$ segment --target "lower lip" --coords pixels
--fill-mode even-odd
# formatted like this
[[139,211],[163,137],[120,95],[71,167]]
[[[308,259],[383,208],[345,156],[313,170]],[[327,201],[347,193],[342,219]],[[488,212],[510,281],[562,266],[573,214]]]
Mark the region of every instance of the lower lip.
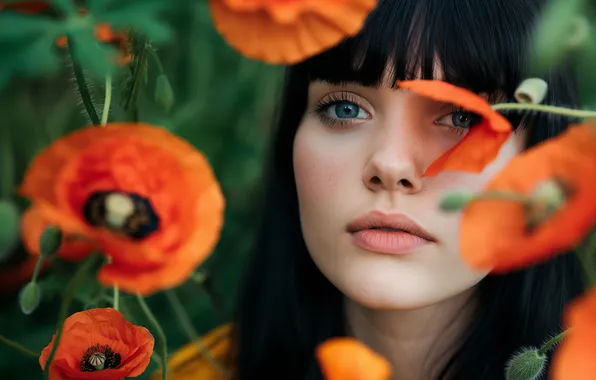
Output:
[[430,241],[409,233],[400,231],[390,231],[369,229],[359,231],[352,234],[352,238],[355,245],[365,250],[380,253],[397,255],[409,253],[415,249],[431,243]]

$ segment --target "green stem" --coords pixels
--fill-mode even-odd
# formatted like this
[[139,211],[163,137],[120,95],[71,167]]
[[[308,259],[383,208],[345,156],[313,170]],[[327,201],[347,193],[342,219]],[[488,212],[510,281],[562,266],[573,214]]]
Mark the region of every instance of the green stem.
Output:
[[531,104],[509,103],[502,103],[500,104],[496,104],[491,107],[495,110],[516,110],[535,111],[542,112],[564,116],[574,117],[581,118],[587,118],[596,117],[596,111],[585,110],[571,109],[567,108],[541,104]]
[[101,122],[101,126],[105,126],[107,123],[110,109],[112,94],[112,77],[109,75],[106,76],[106,80],[105,87],[106,85],[105,94],[105,99]]
[[39,354],[27,348],[22,345],[7,338],[2,335],[0,335],[0,341],[10,347],[15,349],[28,356],[38,358]]
[[119,311],[119,289],[117,285],[116,284],[113,288],[113,307],[114,309]]
[[41,255],[40,255],[37,261],[32,277],[31,282],[36,282],[38,278],[41,268],[43,262],[45,258]]
[[91,254],[78,269],[74,276],[67,285],[64,297],[61,304],[58,317],[59,323],[55,337],[54,344],[44,367],[43,370],[45,374],[45,378],[49,380],[50,373],[49,369],[58,349],[64,327],[64,322],[68,316],[70,305],[74,297],[74,294],[82,281],[83,281],[88,274],[89,271],[103,260],[103,256],[99,254]]
[[128,114],[129,119],[132,121],[138,121],[138,114],[137,103],[138,93],[141,83],[145,69],[146,62],[147,56],[147,44],[144,38],[140,42],[141,46],[137,55],[133,71],[133,85],[128,97],[125,102],[125,109]]
[[90,94],[88,85],[81,66],[75,57],[75,49],[74,45],[75,43],[72,38],[68,38],[68,42],[75,78],[80,95],[84,106],[88,114],[93,125],[100,125],[100,120],[98,116]]
[[227,375],[226,371],[219,361],[211,354],[208,348],[199,337],[197,332],[194,328],[190,319],[176,293],[172,290],[165,291],[165,294],[177,318],[180,325],[187,335],[192,343],[195,344],[201,353],[214,368],[223,375]]
[[550,349],[561,341],[567,335],[569,330],[566,330],[545,342],[542,347],[538,350],[538,354],[541,355],[545,355]]
[[592,230],[588,235],[586,239],[576,248],[575,253],[583,268],[585,274],[590,286],[596,286],[596,230]]
[[168,358],[167,349],[167,345],[166,336],[161,326],[150,309],[141,295],[137,293],[137,299],[141,308],[152,325],[157,333],[161,346],[161,352],[162,376],[162,380],[167,380],[167,356]]
[[532,199],[520,194],[514,192],[492,191],[488,191],[474,196],[472,200],[479,200],[483,199],[490,200],[494,199],[509,200],[518,202],[523,203],[528,203],[532,202]]

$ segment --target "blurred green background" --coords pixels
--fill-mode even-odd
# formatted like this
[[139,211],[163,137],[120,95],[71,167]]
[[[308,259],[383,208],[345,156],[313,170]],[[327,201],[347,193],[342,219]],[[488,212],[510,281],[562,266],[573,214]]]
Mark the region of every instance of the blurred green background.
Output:
[[[254,218],[259,212],[255,207],[254,197],[258,195],[263,160],[268,144],[274,109],[281,90],[283,69],[242,58],[225,44],[212,25],[206,3],[202,1],[181,0],[177,10],[168,16],[175,31],[174,42],[159,47],[158,54],[175,93],[176,101],[171,113],[162,113],[153,100],[154,83],[158,73],[153,61],[149,61],[148,83],[141,91],[139,103],[140,120],[165,126],[189,141],[208,156],[221,183],[227,200],[226,221],[221,240],[215,252],[202,267],[209,274],[222,307],[216,311],[207,292],[201,284],[191,281],[175,290],[199,335],[229,319],[238,282],[253,234]],[[78,102],[70,67],[66,64],[60,74],[46,78],[16,78],[0,92],[0,174],[1,188],[14,190],[21,180],[26,166],[38,151],[63,134],[88,124],[83,107]],[[65,285],[64,278],[49,273],[40,282],[45,295],[39,308],[30,315],[23,315],[18,304],[18,289],[0,291],[0,334],[38,352],[48,344],[56,328],[60,297],[51,296],[53,288],[58,294]],[[42,379],[42,373],[37,361],[0,343],[0,379]],[[189,341],[189,336],[176,318],[166,296],[161,293],[147,299],[166,332],[170,352]],[[26,255],[20,245],[9,257],[0,258],[0,269],[14,268]],[[147,324],[136,304],[124,299],[124,305],[137,322]],[[110,120],[117,121],[119,117],[118,99],[114,99]],[[98,83],[93,91],[95,97],[102,105],[103,83]],[[157,366],[153,362],[141,379],[145,379]],[[117,97],[119,83],[115,77],[114,90]],[[67,273],[73,268],[56,268]],[[14,196],[23,208],[26,203]]]

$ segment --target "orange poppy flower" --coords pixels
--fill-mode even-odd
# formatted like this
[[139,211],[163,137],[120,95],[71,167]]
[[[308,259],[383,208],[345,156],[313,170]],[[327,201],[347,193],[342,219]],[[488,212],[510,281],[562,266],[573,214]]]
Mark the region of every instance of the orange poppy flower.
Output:
[[563,206],[537,225],[533,227],[527,220],[532,208],[518,201],[497,199],[481,199],[472,201],[464,210],[461,223],[460,248],[464,260],[473,267],[481,269],[491,269],[496,272],[503,272],[537,263],[546,260],[554,254],[573,249],[585,238],[596,222],[596,152],[596,134],[593,121],[591,125],[587,124],[571,127],[562,134],[518,155],[485,187],[484,191],[514,193],[530,197],[539,185],[550,180],[559,180],[569,193]]
[[388,380],[391,375],[391,367],[388,361],[357,340],[350,338],[333,338],[323,343],[317,347],[316,354],[318,360],[325,379],[330,380]]
[[23,13],[34,14],[43,12],[49,9],[50,7],[49,3],[45,1],[20,1],[18,2],[12,2],[8,3],[4,2],[0,2],[0,11],[7,10],[11,10]]
[[[179,349],[170,356],[168,360],[168,380],[193,380],[197,379],[206,380],[225,380],[227,377],[211,364],[207,358],[203,355],[196,342],[190,342]],[[228,370],[231,365],[227,361],[229,358],[229,352],[232,346],[231,335],[232,324],[227,324],[218,327],[213,330],[208,332],[204,337],[199,338],[212,356],[216,360]],[[158,370],[150,375],[150,380],[160,380],[162,375],[161,370]]]
[[124,290],[145,295],[182,284],[211,252],[218,240],[223,221],[224,201],[220,187],[206,158],[191,145],[162,128],[140,123],[112,123],[103,128],[83,128],[58,140],[39,154],[33,161],[26,173],[20,192],[24,196],[30,198],[46,220],[62,229],[63,233],[87,236],[96,242],[104,254],[111,258],[110,262],[99,270],[99,281],[108,286],[117,285]]
[[[39,256],[40,252],[39,246],[41,237],[45,229],[50,225],[39,210],[34,207],[29,207],[22,216],[21,223],[21,233],[24,245],[27,251],[32,255]],[[96,248],[92,241],[84,237],[70,236],[65,236],[57,253],[57,255],[63,259],[71,261],[78,261],[84,258],[94,251]]]
[[[50,365],[49,372],[50,380],[120,380],[126,378],[139,376],[143,373],[150,362],[154,346],[154,339],[150,332],[144,327],[135,325],[125,320],[120,312],[111,308],[99,308],[75,313],[65,320],[62,336],[54,359]],[[44,348],[39,359],[40,367],[44,368],[55,342],[55,334],[49,345]]]
[[210,10],[216,28],[229,45],[246,57],[274,64],[293,64],[319,53],[335,45],[345,38],[356,34],[360,31],[369,13],[376,5],[376,0],[237,0],[209,0]]
[[552,367],[553,380],[592,380],[596,371],[596,334],[596,289],[592,289],[587,294],[568,305],[565,314],[565,324],[570,327],[568,334],[560,344],[556,350],[553,358]]
[[449,103],[459,106],[482,117],[481,123],[470,129],[466,135],[461,141],[438,158],[428,167],[424,175],[431,177],[443,171],[450,170],[463,171],[476,173],[480,172],[490,163],[495,160],[502,146],[506,142],[513,130],[507,119],[493,109],[485,99],[467,90],[439,80],[413,80],[409,81],[397,82],[400,88],[407,89],[417,94],[437,101]]
[[[119,50],[119,54],[115,59],[118,64],[123,65],[129,64],[132,58],[132,54],[130,50],[128,38],[125,32],[121,31],[117,33],[113,31],[110,25],[106,23],[98,23],[95,30],[95,34],[98,41],[107,44],[115,46]],[[56,42],[57,46],[61,47],[66,47],[68,43],[68,40],[66,36],[61,36]],[[86,13],[83,9],[80,13]]]

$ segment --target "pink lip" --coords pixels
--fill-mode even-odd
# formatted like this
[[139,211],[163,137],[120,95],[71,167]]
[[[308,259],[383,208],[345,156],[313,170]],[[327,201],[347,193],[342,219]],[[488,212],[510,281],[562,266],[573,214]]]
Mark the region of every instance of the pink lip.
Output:
[[363,216],[355,220],[348,225],[347,230],[352,236],[352,240],[355,245],[365,250],[373,252],[396,255],[409,253],[419,247],[436,242],[436,239],[412,220],[403,214],[386,214],[378,211],[374,211]]

